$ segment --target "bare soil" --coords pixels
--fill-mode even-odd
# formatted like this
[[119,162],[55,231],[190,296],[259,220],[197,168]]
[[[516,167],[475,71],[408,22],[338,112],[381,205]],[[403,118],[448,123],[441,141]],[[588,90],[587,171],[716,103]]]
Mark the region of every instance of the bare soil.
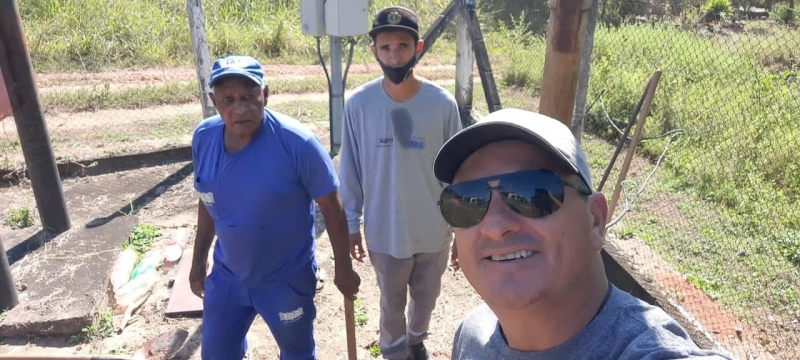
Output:
[[[108,83],[112,89],[130,87],[142,87],[155,83],[196,81],[196,69],[189,67],[177,67],[173,68],[154,68],[135,70],[119,70],[102,72],[52,73],[38,74],[36,77],[38,90],[46,92],[71,91],[82,88],[91,88],[95,86]],[[321,65],[301,65],[269,64],[263,66],[267,81],[278,79],[295,80],[311,76],[324,76],[324,71]],[[379,74],[381,70],[377,64],[351,64],[348,75],[369,74]],[[455,69],[453,64],[428,64],[419,67],[428,70]]]
[[[20,354],[44,350],[63,353],[118,353],[131,354],[148,340],[163,332],[177,327],[189,331],[189,337],[186,344],[176,359],[200,359],[199,343],[200,339],[200,318],[170,319],[163,314],[171,291],[167,285],[169,276],[176,271],[175,267],[162,269],[163,276],[155,291],[148,299],[122,334],[95,338],[83,343],[76,343],[68,337],[37,338],[33,337],[0,340],[0,354]],[[346,349],[343,298],[332,282],[333,273],[332,252],[327,234],[323,232],[318,239],[317,260],[326,275],[323,282],[324,286],[315,299],[318,309],[315,332],[318,346],[318,359],[346,359]],[[461,318],[481,301],[465,280],[462,273],[448,270],[444,277],[442,293],[433,317],[430,338],[425,343],[433,355],[441,359],[448,359],[454,331]],[[162,230],[163,236],[153,244],[160,247],[174,229],[184,227],[194,231],[196,218],[196,200],[190,176],[167,190],[141,210],[138,215],[142,221],[158,225]],[[354,265],[363,280],[359,297],[366,311],[367,323],[357,327],[359,359],[372,358],[368,349],[378,341],[379,296],[374,273],[368,261]],[[262,359],[277,358],[277,348],[271,335],[263,320],[257,317],[248,335],[249,348],[248,359]],[[65,180],[65,187],[71,187],[70,183],[91,181],[108,182],[114,181],[120,174],[99,175],[93,179],[77,178]],[[1,190],[5,194],[21,199],[33,199],[29,189],[19,186]],[[161,166],[157,172],[166,174],[176,171],[186,163]],[[327,143],[327,128],[314,128],[323,142]],[[27,201],[19,201],[14,204],[21,204]]]
[[[142,109],[108,109],[78,112],[48,112],[45,117],[54,153],[60,161],[78,161],[130,154],[156,151],[189,145],[193,128],[203,118],[199,103],[193,103],[154,106]],[[141,87],[161,83],[192,81],[196,76],[193,68],[175,68],[171,69],[154,69],[92,73],[41,74],[37,78],[40,91],[59,92],[80,89],[94,89],[103,82],[109,82],[111,92],[127,87]],[[0,168],[20,168],[24,162],[23,154],[18,145],[17,130],[12,117],[0,121]],[[321,76],[321,68],[316,65],[265,65],[264,69],[269,79],[298,80]],[[307,93],[301,94],[281,93],[279,88],[269,99],[269,105],[282,110],[290,110],[302,113],[304,109],[289,109],[291,104],[327,102],[328,93]],[[454,83],[450,78],[442,78],[454,65],[437,64],[420,66],[417,72],[443,85]],[[380,68],[370,64],[352,64],[349,74],[380,74]],[[4,144],[17,144],[13,149],[3,150]],[[300,121],[310,121],[300,115]]]

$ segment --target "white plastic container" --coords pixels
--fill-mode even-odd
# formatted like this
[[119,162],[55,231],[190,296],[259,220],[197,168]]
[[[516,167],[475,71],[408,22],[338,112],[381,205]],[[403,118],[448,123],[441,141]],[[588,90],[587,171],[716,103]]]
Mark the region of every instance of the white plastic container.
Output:
[[114,315],[123,314],[127,309],[131,305],[151,290],[160,279],[160,275],[156,269],[149,268],[144,272],[137,276],[118,290],[115,294],[115,303],[113,307],[113,311]]
[[179,260],[182,256],[184,250],[188,242],[189,230],[185,228],[178,228],[172,235],[167,243],[167,246],[164,251],[165,257],[165,265],[171,265]]
[[110,279],[113,292],[115,293],[122,287],[129,282],[131,274],[135,266],[138,255],[133,249],[129,248],[123,250],[116,258],[111,270]]

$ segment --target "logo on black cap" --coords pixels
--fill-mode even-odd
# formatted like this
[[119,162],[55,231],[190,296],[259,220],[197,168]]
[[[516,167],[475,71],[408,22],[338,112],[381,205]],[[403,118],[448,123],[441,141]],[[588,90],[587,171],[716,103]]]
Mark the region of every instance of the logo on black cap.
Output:
[[402,15],[396,10],[392,10],[387,16],[387,22],[394,25],[400,23],[402,20]]

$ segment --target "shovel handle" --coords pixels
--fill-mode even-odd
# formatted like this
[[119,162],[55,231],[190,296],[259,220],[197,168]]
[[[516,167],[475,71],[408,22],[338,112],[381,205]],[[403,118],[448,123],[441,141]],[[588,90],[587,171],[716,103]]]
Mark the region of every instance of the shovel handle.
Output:
[[355,329],[354,301],[346,298],[344,300],[345,316],[346,328],[347,342],[348,360],[357,360],[356,346]]

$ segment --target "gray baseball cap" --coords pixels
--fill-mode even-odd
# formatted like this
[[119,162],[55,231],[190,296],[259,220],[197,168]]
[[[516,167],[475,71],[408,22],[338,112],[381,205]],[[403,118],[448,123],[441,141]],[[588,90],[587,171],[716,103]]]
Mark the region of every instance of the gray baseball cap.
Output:
[[573,135],[569,128],[560,121],[539,113],[513,108],[505,108],[491,113],[484,117],[474,124],[463,129],[448,140],[439,151],[434,162],[434,173],[437,179],[444,183],[451,183],[456,172],[464,160],[475,151],[490,143],[503,140],[518,140],[528,142],[549,151],[553,155],[559,159],[579,176],[584,184],[591,190],[592,188],[590,171],[584,154],[577,140]]

